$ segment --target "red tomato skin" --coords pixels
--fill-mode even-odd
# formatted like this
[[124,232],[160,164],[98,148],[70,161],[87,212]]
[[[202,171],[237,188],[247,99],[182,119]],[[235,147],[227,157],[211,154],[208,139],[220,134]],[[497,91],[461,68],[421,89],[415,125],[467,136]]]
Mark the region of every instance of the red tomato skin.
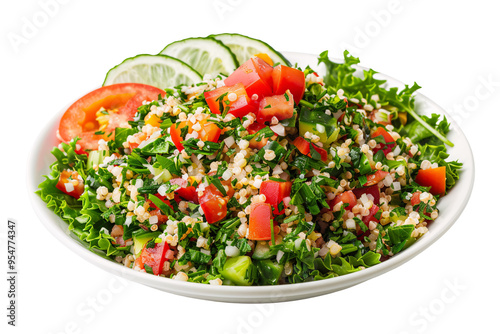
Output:
[[239,83],[243,84],[249,97],[252,98],[253,94],[257,94],[259,99],[265,96],[272,95],[272,75],[273,67],[268,64],[263,60],[257,57],[255,57],[250,59],[243,64],[224,80],[225,86],[232,86]]
[[[129,83],[121,83],[102,87],[91,92],[85,95],[71,105],[65,112],[60,121],[58,130],[61,138],[64,142],[68,142],[77,137],[81,138],[78,142],[84,149],[97,150],[99,139],[109,140],[114,138],[113,136],[107,137],[108,134],[113,132],[116,127],[129,127],[128,121],[132,120],[137,110],[144,100],[156,100],[159,95],[165,96],[165,91],[155,87],[143,84]],[[94,135],[99,128],[96,118],[96,113],[102,107],[109,109],[118,109],[117,113],[111,113],[108,125],[104,135]]]
[[415,179],[416,182],[421,185],[427,187],[431,187],[430,192],[434,195],[441,195],[445,193],[446,189],[446,169],[445,165],[440,167],[427,169],[425,170],[419,170]]
[[383,149],[384,155],[387,155],[390,151],[391,153],[393,149],[396,145],[396,143],[394,139],[384,128],[380,127],[378,127],[371,136],[371,138],[374,138],[379,136],[383,136],[384,140],[386,141],[386,145],[382,144],[378,144],[382,146],[383,147],[378,148],[374,148],[373,151],[374,154]]
[[370,209],[368,215],[363,217],[362,220],[367,227],[368,227],[370,221],[379,222],[379,220],[375,218],[376,213],[379,211],[379,207],[377,205],[373,205]]
[[251,205],[249,220],[249,226],[248,239],[253,240],[271,240],[271,218],[272,220],[271,205],[268,203],[255,203]]
[[172,140],[176,147],[181,152],[184,148],[181,142],[184,140],[181,136],[181,132],[183,128],[187,126],[191,128],[190,124],[187,122],[179,122],[172,124],[170,128],[170,133]]
[[207,123],[201,124],[202,128],[200,132],[200,139],[203,141],[217,142],[219,138],[221,133],[221,129],[215,124],[210,122],[205,122]]
[[260,102],[259,109],[257,115],[257,122],[262,123],[271,121],[272,118],[275,117],[279,120],[287,119],[293,116],[294,108],[293,96],[291,94],[287,94],[288,98],[283,95],[279,95],[267,96],[263,98]]
[[[166,196],[163,196],[158,193],[156,193],[155,196],[156,197],[158,198],[167,205],[171,208],[173,209],[173,207],[169,200],[168,200]],[[149,206],[155,209],[159,209],[152,201],[148,200]],[[178,202],[177,199],[174,198],[174,201],[175,199],[177,203]]]
[[[249,143],[249,147],[255,149],[262,149],[267,143],[269,139],[270,138],[264,138],[264,137],[259,141],[258,141],[254,138],[251,139]],[[264,124],[253,122],[247,129],[248,133],[250,134],[254,134],[261,130],[262,129],[268,127]]]
[[168,244],[165,242],[155,244],[157,245],[153,248],[147,248],[147,244],[145,245],[140,254],[134,265],[135,266],[139,267],[139,269],[144,269],[145,264],[151,267],[154,275],[159,275],[162,271],[165,260],[165,253],[170,249]]
[[328,160],[328,154],[326,150],[314,144],[312,144],[313,149],[317,151],[320,155],[323,162],[327,162]]
[[[78,172],[74,171],[68,171],[66,170],[61,172],[58,183],[56,184],[56,188],[68,195],[69,195],[77,199],[83,194],[84,190],[84,184],[82,180],[79,180],[78,176],[79,176]],[[74,189],[73,191],[68,192],[66,189],[65,183],[69,183],[68,182],[70,179],[78,181],[78,185],[73,185]]]
[[330,204],[330,210],[334,211],[333,210],[334,206],[338,204],[341,200],[344,204],[349,202],[349,206],[346,207],[345,210],[352,210],[352,209],[357,203],[357,199],[353,192],[350,190],[342,193],[336,196]]
[[292,143],[301,153],[310,157],[311,157],[311,146],[309,145],[312,145],[314,150],[315,150],[320,154],[322,162],[326,162],[328,159],[328,152],[324,149],[314,144],[309,143],[309,142],[302,137],[297,137]]
[[389,173],[389,172],[378,170],[373,174],[367,175],[367,182],[362,186],[366,187],[369,186],[376,185],[386,177]]
[[297,137],[292,143],[299,151],[300,152],[305,155],[310,156],[310,143],[302,137]]
[[305,77],[304,72],[284,65],[279,65],[274,68],[272,73],[273,83],[273,93],[276,95],[283,94],[289,89],[296,104],[298,104],[302,98],[304,94],[305,90]]
[[179,187],[175,191],[179,196],[185,200],[193,202],[198,205],[198,195],[195,187],[188,184],[188,181],[182,178],[175,178],[170,180],[170,183],[179,185]]
[[221,181],[222,185],[229,187],[225,197],[223,197],[223,194],[212,184],[205,188],[201,196],[199,196],[199,202],[208,223],[212,224],[221,220],[224,219],[227,214],[227,203],[228,199],[234,195],[234,190],[229,181]]
[[355,195],[358,199],[364,194],[368,195],[369,194],[373,196],[374,197],[373,204],[378,205],[380,201],[380,189],[377,184],[370,186],[361,188],[357,188],[352,190]]
[[[225,110],[220,110],[220,104],[217,100],[219,97],[226,93],[228,94],[222,99],[222,105],[223,109],[227,106],[229,106],[229,110],[228,113],[232,114],[236,117],[240,118],[246,115],[251,112],[256,113],[258,106],[255,101],[251,100],[247,93],[243,84],[242,83],[238,83],[232,86],[226,86],[220,87],[214,90],[210,91],[204,93],[205,99],[212,113],[220,114]],[[237,100],[230,102],[226,104],[228,100],[228,96],[231,92],[237,95]]]
[[263,194],[267,197],[265,202],[271,205],[273,209],[273,213],[277,215],[284,213],[284,209],[280,211],[278,209],[279,204],[283,201],[284,198],[290,196],[292,183],[288,181],[284,182],[270,180],[262,182],[260,189],[260,194]]

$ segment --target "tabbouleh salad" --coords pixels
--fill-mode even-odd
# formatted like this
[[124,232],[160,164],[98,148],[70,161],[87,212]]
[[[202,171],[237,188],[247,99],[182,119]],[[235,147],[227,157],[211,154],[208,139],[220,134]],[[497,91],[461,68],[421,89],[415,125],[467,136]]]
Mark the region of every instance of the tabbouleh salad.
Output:
[[87,244],[89,249],[135,270],[177,280],[220,285],[266,285],[294,283],[331,278],[369,268],[408,248],[428,231],[428,225],[438,217],[437,201],[457,182],[461,163],[445,161],[449,122],[439,115],[420,116],[415,112],[414,93],[419,87],[385,88],[385,81],[376,78],[375,71],[367,70],[361,75],[355,74],[358,59],[344,52],[344,63],[333,63],[325,51],[318,58],[327,67],[326,75],[322,78],[309,66],[303,69],[285,63],[276,64],[265,53],[248,59],[229,76],[207,74],[197,83],[161,89],[141,84],[117,84],[105,86],[77,101],[63,117],[59,130],[61,144],[51,151],[57,160],[52,164],[50,175],[40,184],[38,193],[51,209],[69,224],[69,230]]

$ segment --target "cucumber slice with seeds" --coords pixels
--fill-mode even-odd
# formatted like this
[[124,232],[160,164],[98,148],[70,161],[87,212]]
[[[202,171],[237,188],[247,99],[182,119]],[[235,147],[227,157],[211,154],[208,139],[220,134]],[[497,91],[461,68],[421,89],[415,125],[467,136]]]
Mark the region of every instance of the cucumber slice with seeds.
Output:
[[265,53],[272,59],[275,64],[278,63],[291,66],[290,62],[280,53],[263,41],[238,34],[233,34],[225,33],[223,34],[218,34],[208,36],[218,40],[225,44],[235,54],[238,61],[241,65],[243,63],[255,55],[261,53]]
[[215,75],[222,74],[226,76],[230,74],[239,66],[235,56],[228,47],[216,39],[199,37],[200,38],[189,38],[171,43],[162,50],[160,54],[168,55],[179,59],[185,62],[191,66],[202,75],[209,74]]
[[128,58],[118,65],[109,70],[104,81],[103,86],[119,83],[139,83],[146,84],[163,89],[173,87],[181,84],[188,85],[194,84],[199,82],[203,79],[200,74],[187,64],[178,59],[164,55],[148,55],[142,54],[134,57]]

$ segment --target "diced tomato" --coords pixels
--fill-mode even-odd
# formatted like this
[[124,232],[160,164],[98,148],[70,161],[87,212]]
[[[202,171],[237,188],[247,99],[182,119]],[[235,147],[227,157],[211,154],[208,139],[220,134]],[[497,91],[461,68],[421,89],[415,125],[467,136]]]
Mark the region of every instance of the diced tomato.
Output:
[[364,184],[362,185],[365,187],[375,185],[379,183],[381,181],[388,175],[389,175],[389,172],[378,170],[373,174],[367,175],[367,182]]
[[184,140],[181,136],[181,133],[183,128],[187,127],[191,128],[191,127],[187,121],[183,122],[179,122],[172,124],[170,128],[170,132],[171,138],[176,147],[181,152],[184,148],[182,144],[180,143]]
[[[232,86],[224,86],[204,93],[205,99],[212,113],[218,114],[222,114],[226,107],[230,107],[228,113],[240,118],[251,112],[256,113],[259,104],[248,96],[244,86],[242,83],[238,83]],[[229,94],[236,94],[236,99],[233,101],[229,101]],[[221,99],[219,98],[225,94],[225,96]]]
[[188,201],[194,202],[194,203],[198,204],[198,197],[196,189],[194,186],[188,184],[188,181],[182,178],[174,178],[170,180],[171,185],[172,184],[176,184],[180,186],[175,191],[179,196]]
[[203,121],[200,121],[202,128],[200,131],[200,135],[199,138],[203,141],[217,142],[220,136],[221,132],[221,130],[215,123]]
[[253,240],[271,240],[271,221],[272,217],[271,210],[271,205],[268,203],[255,203],[251,205],[250,211],[248,239]]
[[445,193],[446,189],[446,166],[442,166],[440,167],[427,169],[425,170],[419,170],[415,179],[416,182],[421,185],[427,187],[431,187],[430,192],[434,195],[441,195]]
[[411,198],[411,205],[414,206],[419,204],[420,202],[420,196],[421,192],[419,191],[415,191],[417,192],[414,192]]
[[[258,141],[255,137],[251,139],[249,143],[249,147],[255,149],[262,149],[267,143],[269,139],[269,138],[262,137],[260,141]],[[254,122],[247,129],[248,133],[250,134],[254,134],[261,130],[262,129],[267,127],[266,125]]]
[[377,184],[370,186],[361,188],[357,188],[352,190],[355,195],[358,199],[364,194],[368,195],[372,195],[374,199],[373,202],[374,204],[378,205],[380,201],[380,189]]
[[65,170],[61,172],[58,183],[56,185],[57,188],[63,192],[73,197],[78,199],[84,191],[84,183],[79,176],[78,172],[74,171]]
[[225,196],[216,188],[214,184],[210,184],[209,186],[204,189],[203,194],[199,198],[199,202],[204,213],[206,219],[209,224],[217,222],[225,218],[227,214],[227,203],[229,199],[234,195],[234,189],[229,181],[221,181],[222,185],[227,187],[226,196]]
[[305,155],[310,155],[310,143],[302,137],[297,137],[292,143],[299,151],[300,152]]
[[386,143],[385,145],[382,143],[378,143],[381,147],[379,148],[377,147],[373,149],[374,154],[375,153],[382,149],[385,155],[386,155],[393,150],[393,149],[396,145],[394,138],[383,128],[382,127],[378,127],[373,133],[370,138],[375,138],[379,136],[383,137]]
[[379,210],[379,208],[377,205],[373,205],[370,209],[368,215],[363,217],[362,220],[367,227],[369,226],[369,222],[372,221],[377,222],[378,224],[379,220],[375,216]]
[[274,181],[270,180],[262,182],[260,189],[260,194],[264,194],[266,197],[266,203],[270,204],[273,208],[273,214],[279,215],[284,213],[284,207],[280,212],[278,208],[280,203],[282,203],[284,198],[290,196],[292,183],[288,181],[284,182]]
[[352,209],[357,203],[357,199],[353,192],[350,190],[342,193],[338,195],[329,203],[330,207],[330,210],[334,211],[333,210],[334,206],[338,204],[341,200],[344,204],[346,203],[350,204],[346,208],[346,210],[352,210]]
[[84,154],[88,156],[89,154],[89,152],[85,151],[81,145],[78,145],[76,148],[75,153],[78,154]]
[[311,157],[311,144],[313,148],[313,149],[317,151],[320,155],[323,162],[326,162],[328,159],[328,154],[326,150],[316,145],[309,142],[305,139],[302,137],[297,137],[292,143],[301,153],[310,157]]
[[304,94],[305,90],[305,77],[304,72],[284,65],[277,65],[273,70],[272,76],[273,80],[273,93],[277,95],[283,94],[288,90],[290,91],[296,104],[298,104],[302,98]]
[[[173,142],[178,150],[181,151],[185,148],[184,147],[181,142],[185,140],[181,135],[183,128],[188,127],[187,133],[191,134],[194,130],[193,129],[194,124],[188,121],[173,123],[170,128],[170,134]],[[221,133],[221,129],[215,124],[211,122],[207,122],[206,119],[198,122],[201,126],[198,138],[203,141],[217,142],[219,138]]]
[[261,123],[268,122],[274,117],[275,117],[279,120],[287,119],[293,116],[294,110],[294,99],[292,95],[286,93],[282,95],[265,96],[260,102],[259,109],[257,115],[257,121]]
[[257,94],[259,99],[265,96],[272,95],[272,77],[273,67],[260,58],[254,56],[243,64],[224,80],[225,86],[232,86],[238,83],[243,83],[247,93],[250,98],[255,94]]
[[[87,94],[71,105],[61,118],[58,131],[61,138],[64,142],[68,142],[77,137],[81,138],[78,142],[83,149],[97,150],[99,139],[109,140],[114,138],[114,129],[118,127],[130,128],[128,121],[132,120],[137,110],[144,100],[156,100],[159,95],[165,96],[165,91],[155,87],[147,85],[134,83],[123,83],[102,87]],[[109,113],[108,121],[99,123],[96,118],[96,113],[103,108]],[[103,126],[104,135],[96,135],[95,132],[99,131]]]
[[134,266],[140,269],[144,269],[144,265],[151,267],[154,275],[159,275],[163,268],[164,263],[166,259],[165,256],[166,252],[170,249],[168,244],[164,241],[156,244],[154,248],[147,248],[148,244],[145,245],[136,261],[135,260]]

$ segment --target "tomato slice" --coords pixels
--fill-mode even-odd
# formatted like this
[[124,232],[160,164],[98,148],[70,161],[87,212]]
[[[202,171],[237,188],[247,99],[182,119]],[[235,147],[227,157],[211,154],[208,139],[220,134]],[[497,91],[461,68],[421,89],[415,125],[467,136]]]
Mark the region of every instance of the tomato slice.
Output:
[[380,201],[380,189],[377,184],[370,186],[361,188],[357,188],[352,190],[355,195],[358,199],[364,194],[369,195],[369,194],[373,196],[374,200],[373,201],[374,204],[378,205]]
[[271,218],[272,220],[271,205],[268,203],[253,203],[250,209],[249,224],[249,228],[248,239],[253,240],[271,240]]
[[386,177],[389,173],[389,172],[378,170],[373,174],[367,175],[367,182],[362,185],[366,187],[369,186],[376,185]]
[[[259,104],[250,99],[242,83],[235,84],[237,85],[220,87],[214,90],[206,92],[204,94],[205,99],[212,113],[219,114],[223,113],[225,108],[229,107],[228,113],[240,118],[251,112],[256,113]],[[234,94],[237,96],[231,102],[230,95]],[[225,96],[221,99],[219,98]]]
[[293,116],[294,110],[294,100],[292,94],[286,93],[282,95],[265,96],[260,102],[259,109],[257,115],[257,121],[261,123],[268,122],[274,117],[275,117],[279,120],[287,119]]
[[302,137],[297,137],[292,143],[301,153],[310,157],[311,157],[311,144],[313,148],[313,149],[319,153],[323,162],[326,162],[328,159],[328,154],[326,150],[316,145],[309,142],[305,139]]
[[372,133],[371,138],[375,138],[379,136],[383,137],[386,143],[387,144],[380,143],[381,147],[379,148],[374,148],[373,151],[375,153],[379,151],[379,150],[383,150],[384,154],[386,155],[393,150],[393,149],[396,145],[394,138],[383,128],[379,127]]
[[232,186],[230,181],[221,181],[223,186],[227,187],[226,196],[225,196],[212,184],[205,188],[202,194],[198,200],[203,211],[206,219],[209,224],[212,224],[221,220],[225,218],[227,214],[227,203],[230,197],[234,196],[234,189]]
[[84,182],[79,176],[78,172],[65,170],[61,172],[59,180],[56,187],[63,192],[73,197],[78,199],[84,191]]
[[170,183],[179,185],[179,187],[175,191],[180,197],[188,201],[194,202],[194,203],[198,204],[198,195],[195,187],[191,185],[188,184],[188,181],[182,178],[175,178],[170,180]]
[[257,94],[259,99],[265,96],[272,95],[272,77],[273,67],[271,66],[263,60],[257,57],[253,57],[243,64],[224,80],[225,86],[232,86],[241,83],[243,84],[249,97],[252,98],[254,94]]
[[345,210],[352,210],[352,209],[357,203],[357,199],[354,193],[350,190],[342,193],[338,195],[329,203],[330,205],[330,210],[333,210],[334,206],[338,204],[338,203],[342,201],[345,205],[345,203],[349,203],[349,206],[345,208],[347,209]]
[[284,198],[290,196],[291,191],[292,183],[288,181],[284,182],[270,180],[262,182],[260,189],[260,194],[264,194],[266,197],[266,203],[270,204],[273,208],[273,214],[279,215],[284,213],[284,207],[280,212],[278,208],[280,203],[282,203]]
[[[158,95],[165,96],[165,91],[155,87],[143,84],[129,83],[123,83],[102,87],[87,94],[71,105],[61,118],[58,131],[61,138],[64,142],[68,142],[77,137],[81,138],[78,142],[83,149],[94,150],[98,148],[98,142],[100,139],[109,140],[114,138],[114,129],[118,127],[130,128],[128,121],[132,120],[137,110],[144,100],[150,101],[158,99]],[[109,115],[104,115],[98,119],[96,115],[101,108],[105,109]],[[104,135],[97,135],[94,133],[100,130],[103,131]]]
[[431,187],[430,192],[434,195],[441,195],[445,193],[446,189],[446,169],[445,165],[440,167],[427,169],[425,170],[419,170],[417,175],[415,181],[419,184],[426,187]]
[[284,94],[288,90],[290,91],[296,104],[298,104],[302,98],[304,94],[305,90],[305,77],[304,72],[284,65],[277,65],[273,70],[272,76],[273,80],[273,90],[274,94]]
[[158,275],[161,273],[166,258],[165,257],[166,252],[170,249],[169,245],[164,241],[156,244],[154,248],[147,248],[148,244],[145,245],[141,252],[139,257],[135,260],[134,266],[140,269],[145,269],[144,266],[145,265],[149,266],[152,270],[154,275]]

